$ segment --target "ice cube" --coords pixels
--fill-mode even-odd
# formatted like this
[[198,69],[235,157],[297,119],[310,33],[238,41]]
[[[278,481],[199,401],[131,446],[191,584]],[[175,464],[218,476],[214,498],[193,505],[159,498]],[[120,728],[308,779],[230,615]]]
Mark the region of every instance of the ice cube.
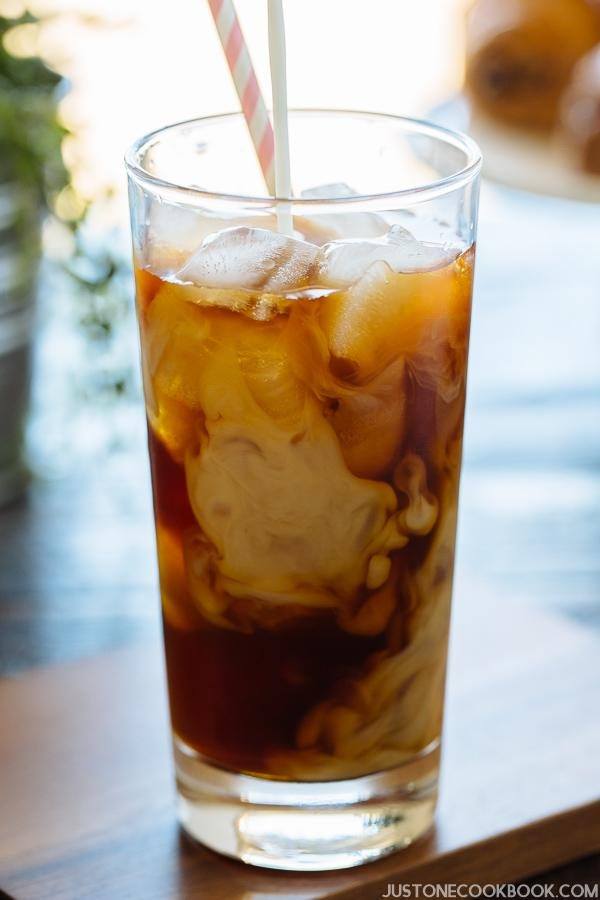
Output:
[[443,245],[419,241],[406,229],[399,225],[394,225],[383,238],[368,240],[357,239],[333,241],[321,247],[318,268],[318,280],[321,285],[336,287],[349,287],[360,279],[374,262],[384,262],[396,273],[412,273],[420,271],[429,271],[446,265],[455,257],[455,252]]
[[152,204],[147,214],[146,225],[146,242],[143,261],[156,275],[169,276],[174,269],[178,268],[205,236],[203,219],[196,210],[187,207],[157,203]]
[[[366,238],[383,236],[388,228],[387,223],[382,217],[373,213],[341,213],[308,216],[304,217],[320,230],[328,232],[328,238]],[[340,182],[313,187],[302,191],[301,197],[307,199],[321,199],[325,200],[358,196],[357,192],[346,184]]]
[[203,219],[195,209],[188,207],[164,204],[156,202],[150,208],[147,221],[148,233],[148,239],[156,244],[180,246],[184,249],[192,249],[202,237]]
[[319,250],[314,244],[266,229],[243,226],[237,226],[222,230],[205,238],[183,267],[176,273],[178,280],[195,283],[200,286],[218,288],[242,288],[277,293],[302,287],[310,283]]
[[317,186],[305,189],[301,191],[301,197],[308,199],[334,199],[358,196],[358,193],[345,183],[341,182],[337,182]]

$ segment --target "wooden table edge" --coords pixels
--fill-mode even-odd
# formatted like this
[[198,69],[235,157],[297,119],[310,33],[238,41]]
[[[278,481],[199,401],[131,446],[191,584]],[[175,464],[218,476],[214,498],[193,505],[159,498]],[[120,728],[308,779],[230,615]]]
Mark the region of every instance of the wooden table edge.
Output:
[[[430,861],[418,861],[367,882],[326,895],[329,900],[374,900],[387,892],[389,884],[502,884],[528,878],[600,851],[600,798],[595,801],[527,824],[507,832],[494,835],[466,847],[444,853]],[[535,863],[532,867],[532,848],[535,852]],[[473,865],[475,855],[478,861]]]

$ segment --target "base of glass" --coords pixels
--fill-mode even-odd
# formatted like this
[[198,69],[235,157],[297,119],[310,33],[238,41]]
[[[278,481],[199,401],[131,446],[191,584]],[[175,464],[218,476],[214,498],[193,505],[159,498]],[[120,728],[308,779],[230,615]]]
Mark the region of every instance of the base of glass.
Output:
[[436,804],[439,749],[438,741],[403,765],[380,773],[343,781],[315,782],[279,781],[233,773],[210,764],[192,749],[176,738],[174,743],[180,823],[187,833],[212,850],[256,866],[285,870],[314,871],[346,868],[369,862],[406,847],[428,830],[432,824]]

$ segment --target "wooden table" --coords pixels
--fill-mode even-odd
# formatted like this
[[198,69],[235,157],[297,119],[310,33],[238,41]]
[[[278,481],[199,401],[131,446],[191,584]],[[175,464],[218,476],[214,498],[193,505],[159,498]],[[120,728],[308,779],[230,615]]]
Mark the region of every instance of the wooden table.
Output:
[[[553,872],[555,866],[600,849],[600,553],[600,208],[523,197],[487,187],[483,197],[450,675],[442,799],[436,833],[401,855],[358,871],[310,877],[261,872],[218,858],[183,839],[174,820],[163,689],[147,469],[140,410],[97,404],[72,413],[79,372],[69,353],[52,352],[57,330],[49,324],[43,336],[37,386],[47,405],[33,425],[38,441],[46,435],[59,476],[36,479],[26,499],[0,513],[0,838],[0,887],[19,900],[207,897],[239,900],[379,897],[389,880],[511,880],[538,871],[534,881],[598,883],[600,866],[597,855]],[[48,408],[48,384],[56,409]]]

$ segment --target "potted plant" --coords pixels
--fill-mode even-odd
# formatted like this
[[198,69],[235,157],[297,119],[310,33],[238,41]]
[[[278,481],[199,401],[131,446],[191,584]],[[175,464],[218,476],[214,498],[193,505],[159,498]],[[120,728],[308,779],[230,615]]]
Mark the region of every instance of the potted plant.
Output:
[[40,235],[43,216],[51,207],[53,198],[70,181],[61,157],[61,144],[65,131],[58,121],[57,110],[61,77],[37,57],[17,58],[6,49],[4,37],[13,27],[37,21],[28,13],[17,19],[0,17],[0,422],[0,504],[8,502],[20,492],[26,480],[22,456],[24,424],[29,400],[37,275],[40,256]]

